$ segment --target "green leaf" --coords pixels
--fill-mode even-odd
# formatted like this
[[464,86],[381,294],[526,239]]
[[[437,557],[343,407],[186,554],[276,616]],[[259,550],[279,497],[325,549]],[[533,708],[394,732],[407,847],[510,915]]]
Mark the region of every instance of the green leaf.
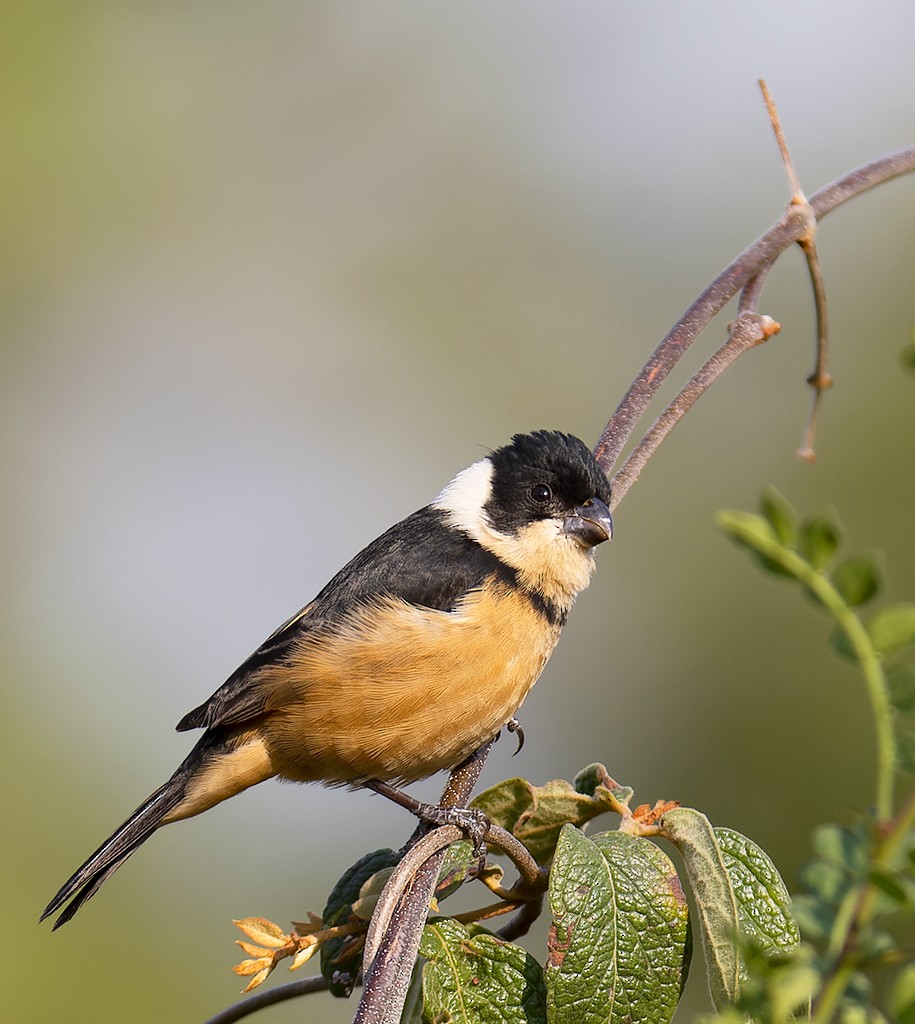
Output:
[[794,547],[797,541],[797,516],[791,505],[783,495],[773,486],[769,485],[764,491],[761,497],[761,509],[766,519],[772,527],[776,537],[783,546],[790,548]]
[[911,889],[897,873],[885,867],[879,866],[874,866],[869,875],[869,879],[876,888],[894,904],[904,907],[910,905],[912,901],[912,894]]
[[800,935],[790,909],[791,901],[785,884],[771,859],[759,846],[743,835],[731,829],[716,827],[713,831],[723,855],[724,864],[735,893],[740,928],[743,933],[754,940],[765,953],[781,953],[791,951],[799,945]]
[[801,866],[799,873],[799,880],[801,885],[825,905],[834,907],[838,906],[852,885],[852,881],[848,873],[840,867],[815,858]]
[[904,366],[910,370],[915,370],[915,340],[913,340],[900,351],[900,358]]
[[842,534],[841,528],[834,514],[830,512],[824,512],[805,521],[801,524],[798,541],[798,547],[801,554],[814,569],[822,570],[830,563],[838,549]]
[[915,664],[901,663],[889,668],[886,672],[886,678],[889,689],[889,695],[892,705],[899,711],[905,713],[915,710]]
[[811,841],[813,849],[821,859],[846,871],[857,877],[862,877],[868,868],[871,858],[871,839],[865,826],[860,825],[856,828],[847,828],[836,824],[826,823],[816,827],[812,834]]
[[418,953],[426,959],[422,979],[425,1019],[465,1024],[545,1024],[547,1019],[542,968],[533,957],[520,947],[479,929],[472,930],[453,920],[444,917],[425,926]]
[[763,955],[787,953],[797,948],[800,941],[799,931],[790,911],[790,899],[783,881],[770,858],[760,847],[734,830],[712,827],[705,816],[692,809],[678,808],[664,814],[661,820],[662,833],[676,845],[684,859],[694,894],[706,959],[710,990],[716,1009],[735,1002],[738,998],[740,981],[744,971],[737,949],[739,934],[750,940]]
[[482,811],[492,822],[505,828],[524,844],[538,863],[545,864],[552,857],[560,831],[565,824],[571,823],[579,826],[614,807],[611,789],[597,785],[592,796],[579,792],[566,780],[555,780],[537,788],[522,778],[511,778],[479,794],[472,802],[471,806]]
[[898,770],[910,776],[915,775],[915,734],[908,730],[903,730],[896,734],[896,757]]
[[779,575],[795,576],[794,572],[785,559],[785,554],[792,554],[781,542],[774,528],[767,519],[762,516],[739,510],[724,509],[716,513],[715,521],[719,528],[735,543],[750,550],[764,569]]
[[[367,854],[348,869],[340,878],[329,895],[322,917],[325,927],[330,927],[347,922],[352,911],[353,904],[359,900],[363,885],[378,872],[395,865],[401,860],[401,855],[389,849],[381,849]],[[350,996],[357,974],[361,967],[361,950],[343,961],[339,960],[340,951],[348,940],[344,937],[323,942],[320,949],[321,971],[327,981],[332,994],[344,998]]]
[[615,1007],[613,1018],[631,1021],[647,1020],[654,1024],[663,1024],[673,1016],[688,973],[691,950],[687,902],[674,864],[659,847],[647,839],[614,831],[597,834],[592,839],[608,863],[614,882],[619,923],[620,949],[628,945],[633,951],[619,970],[620,983],[628,986],[627,1006]]
[[719,1010],[735,1002],[738,996],[741,967],[736,945],[740,921],[736,896],[725,865],[724,856],[708,819],[697,811],[686,808],[677,808],[664,814],[660,821],[662,835],[675,845],[683,858],[695,898],[700,933],[704,950],[710,992],[714,1006]]
[[443,900],[456,891],[466,879],[471,866],[476,862],[473,852],[473,844],[468,840],[460,840],[450,845],[446,850],[440,870],[439,879],[435,891],[436,899]]
[[851,607],[857,607],[872,599],[880,589],[879,571],[875,557],[869,553],[847,559],[838,565],[831,574],[832,581],[846,603]]
[[600,763],[593,763],[577,773],[573,781],[573,786],[576,792],[606,802],[608,792],[621,804],[628,807],[635,791],[630,787],[618,784],[611,778],[605,766]]
[[596,1023],[608,1021],[617,985],[616,973],[619,957],[618,920],[613,879],[607,862],[593,842],[571,825],[561,830],[550,875],[549,899],[552,916],[545,973],[550,1024],[574,1024],[579,1020]]
[[915,604],[898,604],[885,609],[873,616],[866,625],[867,631],[876,650],[882,657],[894,653],[915,643]]
[[664,1024],[673,1017],[684,976],[688,925],[686,904],[673,865],[663,852],[650,841],[616,832],[602,834],[591,840],[569,825],[561,831],[551,872],[549,897],[553,919],[546,972],[550,1024],[624,1024]]
[[802,936],[811,940],[820,940],[825,938],[831,933],[835,920],[835,908],[828,905],[812,895],[801,894],[794,897],[792,901],[792,913],[799,926]]
[[896,976],[890,989],[888,1001],[893,1020],[900,1024],[915,1024],[915,963],[909,963],[901,969]]

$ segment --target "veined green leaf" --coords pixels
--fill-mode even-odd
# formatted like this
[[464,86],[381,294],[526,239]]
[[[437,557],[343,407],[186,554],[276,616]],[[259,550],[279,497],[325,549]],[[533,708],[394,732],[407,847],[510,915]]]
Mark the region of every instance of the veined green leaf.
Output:
[[705,950],[710,990],[716,1009],[736,1002],[743,970],[737,948],[738,933],[742,933],[754,939],[764,952],[771,953],[793,949],[799,944],[799,932],[790,912],[787,890],[771,860],[755,843],[733,830],[712,828],[706,817],[695,810],[679,808],[666,813],[661,820],[663,834],[676,845],[684,859],[695,896],[700,929]]
[[535,959],[520,947],[479,929],[470,929],[452,919],[442,918],[425,926],[418,953],[426,959],[422,979],[425,1020],[448,1020],[454,1024],[546,1024],[545,994],[542,969]]
[[688,926],[686,905],[673,864],[651,841],[617,832],[600,834],[591,840],[570,825],[561,832],[551,873],[550,904],[553,916],[546,976],[550,1024],[621,1024],[625,1022],[665,1024],[674,1014],[685,972]]
[[598,784],[592,794],[581,793],[566,780],[551,781],[542,786],[535,786],[522,778],[511,778],[481,793],[472,802],[471,806],[482,811],[492,822],[505,828],[524,844],[538,863],[546,863],[552,854],[561,828],[568,823],[582,825],[596,816],[613,808],[610,790]]

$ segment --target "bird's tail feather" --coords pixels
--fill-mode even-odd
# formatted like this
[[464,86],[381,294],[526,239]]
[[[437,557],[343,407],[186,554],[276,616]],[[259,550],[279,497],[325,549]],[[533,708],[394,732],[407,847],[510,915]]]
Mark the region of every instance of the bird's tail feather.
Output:
[[242,732],[217,728],[206,731],[167,783],[153,793],[88,859],[61,888],[42,913],[41,921],[64,907],[54,925],[55,929],[70,920],[79,909],[122,864],[162,825],[197,814],[241,791],[272,776],[274,771],[266,746],[256,731]]
[[180,772],[153,793],[87,860],[65,883],[43,911],[42,921],[70,901],[54,924],[54,930],[70,920],[79,909],[99,888],[161,824],[163,817],[180,803],[184,795],[187,777]]

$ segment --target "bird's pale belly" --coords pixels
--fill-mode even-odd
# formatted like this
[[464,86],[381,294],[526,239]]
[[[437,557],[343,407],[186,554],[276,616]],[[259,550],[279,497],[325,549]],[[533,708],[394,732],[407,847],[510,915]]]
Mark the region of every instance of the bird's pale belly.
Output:
[[266,705],[284,709],[281,716],[268,715],[262,731],[277,775],[299,781],[320,780],[333,784],[357,783],[372,778],[401,782],[413,781],[455,766],[508,722],[538,678],[558,639],[559,627],[550,623],[524,594],[506,587],[472,594],[456,612],[442,612],[389,601],[360,611],[348,628],[316,644],[305,642],[271,682],[272,695]]

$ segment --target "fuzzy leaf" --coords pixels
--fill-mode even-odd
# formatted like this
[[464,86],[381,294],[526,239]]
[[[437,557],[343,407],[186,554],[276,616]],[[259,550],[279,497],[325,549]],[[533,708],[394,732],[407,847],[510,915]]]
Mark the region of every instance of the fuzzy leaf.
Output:
[[623,1021],[643,1021],[662,1024],[673,1017],[688,973],[691,950],[687,902],[677,872],[670,859],[654,842],[615,831],[595,835],[592,840],[607,861],[615,883],[617,912],[620,916],[620,949],[629,942],[633,954],[619,968],[620,983],[629,982],[629,993],[618,992],[612,1019]]
[[770,485],[765,490],[761,498],[761,509],[766,519],[772,527],[777,538],[783,546],[791,548],[797,543],[797,517],[795,511],[787,500],[774,486]]
[[260,985],[265,981],[272,971],[272,966],[263,969],[252,978],[246,987],[242,990],[242,994],[246,994]]
[[686,969],[687,908],[673,865],[662,851],[648,840],[617,832],[605,833],[590,839],[573,826],[565,826],[560,836],[550,877],[550,903],[553,919],[546,972],[550,1024],[646,1022],[662,1024],[673,1017]]
[[893,982],[889,996],[889,1004],[892,1014],[892,1019],[899,1024],[915,1024],[915,963],[909,963],[900,970]]
[[714,834],[723,855],[724,865],[734,890],[740,927],[745,935],[755,940],[765,954],[790,952],[799,945],[800,935],[790,909],[790,898],[785,884],[772,861],[760,847],[738,832],[725,828],[714,828]]
[[877,562],[873,555],[865,554],[847,559],[838,565],[831,574],[833,583],[849,607],[857,607],[872,599],[879,592],[880,580]]
[[739,992],[741,969],[736,943],[740,921],[736,896],[726,868],[724,856],[708,819],[697,811],[679,807],[665,814],[661,821],[662,834],[676,846],[683,858],[695,897],[699,927],[705,955],[710,994],[716,1010],[735,1003]]
[[915,604],[898,604],[885,609],[873,616],[867,624],[867,631],[876,650],[882,657],[894,653],[915,643]]
[[831,562],[838,549],[842,534],[841,528],[833,514],[825,512],[804,521],[801,525],[798,540],[799,551],[814,569],[822,570]]
[[[346,923],[352,911],[353,903],[359,899],[361,890],[366,881],[382,869],[396,865],[401,855],[389,849],[381,849],[365,855],[345,872],[338,881],[329,895],[326,907],[322,916],[324,928]],[[348,937],[332,938],[321,944],[321,971],[326,980],[332,994],[342,997],[349,997],[361,964],[361,956],[358,951],[343,961],[339,960],[341,951],[350,941]]]
[[317,941],[303,947],[295,954],[289,967],[290,972],[296,970],[310,960],[313,955],[317,952],[319,947]]
[[236,940],[235,944],[242,948],[250,957],[257,958],[267,956],[272,956],[270,949],[257,945],[245,942],[241,940]]
[[471,930],[454,920],[443,918],[425,926],[418,953],[427,961],[422,972],[424,1019],[468,1024],[546,1024],[545,996],[542,969],[535,959],[523,949],[482,930]]
[[598,784],[592,795],[579,792],[566,780],[557,780],[538,787],[520,778],[511,778],[479,794],[470,805],[484,812],[492,822],[505,828],[524,844],[538,863],[547,863],[552,855],[561,829],[567,823],[582,825],[596,816],[613,808],[610,790]]
[[266,969],[272,969],[273,964],[273,960],[272,956],[268,956],[245,960],[232,967],[233,972],[241,976],[248,976],[253,975]]
[[279,925],[260,917],[254,917],[240,920],[233,920],[233,922],[248,938],[262,946],[270,948],[280,948],[289,941],[289,936]]

